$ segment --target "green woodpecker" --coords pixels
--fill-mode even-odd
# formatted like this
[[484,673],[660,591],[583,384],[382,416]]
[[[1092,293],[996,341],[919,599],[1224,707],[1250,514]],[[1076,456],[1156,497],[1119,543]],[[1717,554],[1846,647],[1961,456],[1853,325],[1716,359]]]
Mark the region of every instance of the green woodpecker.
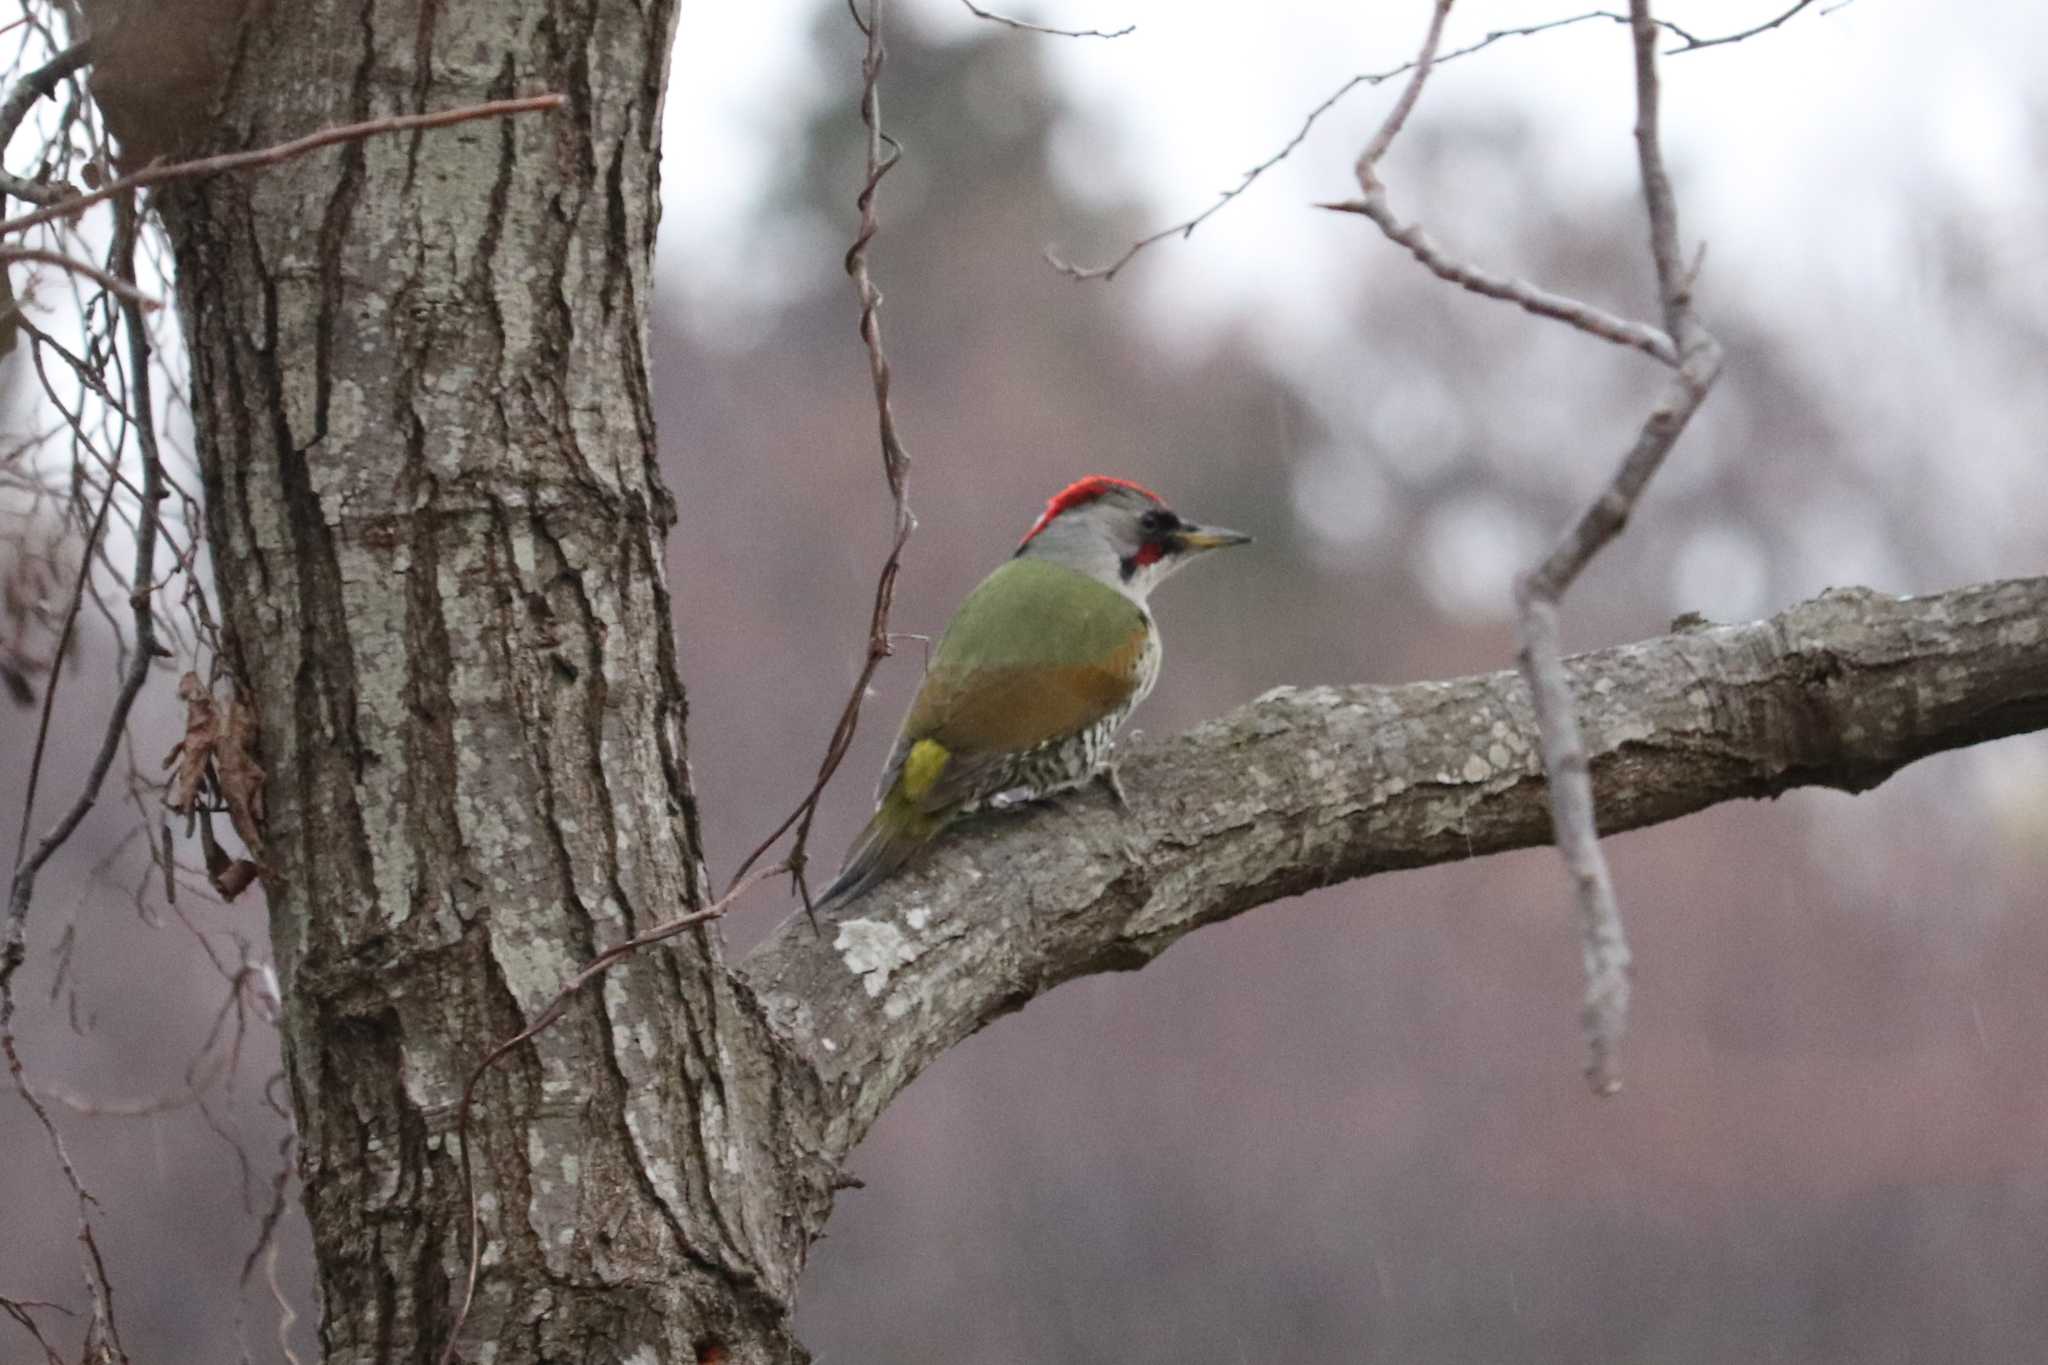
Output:
[[1187,523],[1150,490],[1123,480],[1092,475],[1053,497],[1010,560],[990,574],[958,608],[936,648],[879,781],[876,810],[816,907],[824,910],[854,898],[893,873],[955,819],[977,809],[1037,799],[1083,785],[1105,771],[1114,733],[1157,680],[1162,646],[1146,599],[1158,583],[1205,550],[1248,542],[1243,533]]

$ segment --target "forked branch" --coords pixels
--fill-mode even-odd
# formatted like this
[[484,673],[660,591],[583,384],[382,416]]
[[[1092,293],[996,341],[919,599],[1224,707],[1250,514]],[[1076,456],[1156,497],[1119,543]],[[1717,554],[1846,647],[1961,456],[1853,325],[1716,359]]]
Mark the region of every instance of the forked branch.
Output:
[[1626,1025],[1630,956],[1610,873],[1599,844],[1585,754],[1562,668],[1557,605],[1591,558],[1620,531],[1646,486],[1706,396],[1719,370],[1720,347],[1699,323],[1692,306],[1692,275],[1681,259],[1676,207],[1661,151],[1656,40],[1661,29],[1646,0],[1631,0],[1630,15],[1637,101],[1636,140],[1664,329],[1660,330],[1478,270],[1441,253],[1416,224],[1404,224],[1392,213],[1378,167],[1410,113],[1431,70],[1452,0],[1434,0],[1431,22],[1407,88],[1356,162],[1359,197],[1326,206],[1364,216],[1436,274],[1467,289],[1509,301],[1602,339],[1633,346],[1676,371],[1610,482],[1586,507],[1547,558],[1515,582],[1521,668],[1533,697],[1558,844],[1577,898],[1587,985],[1582,1014],[1588,1045],[1588,1077],[1596,1093],[1609,1096],[1620,1089],[1616,1052]]
[[1546,558],[1514,585],[1521,645],[1519,664],[1533,696],[1542,740],[1557,842],[1577,899],[1586,976],[1583,1021],[1589,1049],[1587,1076],[1597,1094],[1611,1095],[1621,1087],[1615,1052],[1625,1028],[1629,993],[1630,955],[1609,868],[1600,845],[1584,742],[1564,676],[1557,604],[1595,554],[1620,532],[1648,484],[1706,397],[1720,369],[1721,348],[1697,320],[1692,301],[1692,276],[1681,257],[1677,210],[1661,151],[1657,35],[1648,0],[1630,0],[1638,111],[1634,134],[1664,324],[1678,351],[1675,372],[1607,486],[1593,498]]

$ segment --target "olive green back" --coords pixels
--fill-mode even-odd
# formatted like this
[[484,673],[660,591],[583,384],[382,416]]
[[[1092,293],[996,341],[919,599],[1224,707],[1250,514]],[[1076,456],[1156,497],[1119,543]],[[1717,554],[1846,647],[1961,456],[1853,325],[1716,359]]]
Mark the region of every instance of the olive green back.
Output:
[[1137,685],[1150,627],[1144,610],[1115,590],[1071,569],[1025,557],[1000,566],[963,602],[940,641],[883,777],[883,794],[892,789],[906,753],[921,739],[935,739],[954,759],[937,800],[958,800],[983,758],[1017,754],[1073,734],[1128,706]]

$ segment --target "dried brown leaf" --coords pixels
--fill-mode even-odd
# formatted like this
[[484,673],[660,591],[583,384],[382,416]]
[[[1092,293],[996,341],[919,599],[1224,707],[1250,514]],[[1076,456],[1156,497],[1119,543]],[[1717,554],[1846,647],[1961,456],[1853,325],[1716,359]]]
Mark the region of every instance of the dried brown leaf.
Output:
[[211,811],[200,811],[197,820],[209,882],[223,900],[232,901],[261,875],[262,867],[250,859],[234,857],[218,843],[213,831]]
[[235,830],[253,855],[263,857],[262,829],[265,822],[265,774],[253,754],[257,723],[254,710],[238,696],[230,699],[225,708],[225,720],[215,744],[214,759],[216,779]]
[[[237,696],[220,705],[195,672],[186,672],[177,690],[187,709],[186,733],[165,759],[164,767],[176,769],[165,798],[167,806],[198,826],[209,881],[224,899],[231,900],[261,875],[262,831],[265,815],[264,789],[267,777],[253,755],[257,721],[253,710]],[[212,813],[221,807],[202,805],[202,794],[211,794],[225,807],[235,830],[253,858],[236,858],[218,844],[212,826]]]
[[250,886],[261,874],[261,867],[249,859],[237,859],[222,873],[211,878],[212,885],[223,900],[231,901]]
[[164,768],[177,767],[164,801],[173,810],[188,816],[193,814],[218,740],[220,724],[216,703],[196,672],[187,671],[179,681],[178,696],[188,707],[185,735],[164,760]]

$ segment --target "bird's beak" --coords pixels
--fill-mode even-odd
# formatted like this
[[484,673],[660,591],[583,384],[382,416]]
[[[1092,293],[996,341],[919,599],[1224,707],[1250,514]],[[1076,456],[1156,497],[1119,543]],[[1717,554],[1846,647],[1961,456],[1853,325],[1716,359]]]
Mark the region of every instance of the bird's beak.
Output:
[[1178,538],[1182,545],[1193,551],[1203,551],[1251,543],[1252,536],[1225,528],[1188,526],[1179,531]]

